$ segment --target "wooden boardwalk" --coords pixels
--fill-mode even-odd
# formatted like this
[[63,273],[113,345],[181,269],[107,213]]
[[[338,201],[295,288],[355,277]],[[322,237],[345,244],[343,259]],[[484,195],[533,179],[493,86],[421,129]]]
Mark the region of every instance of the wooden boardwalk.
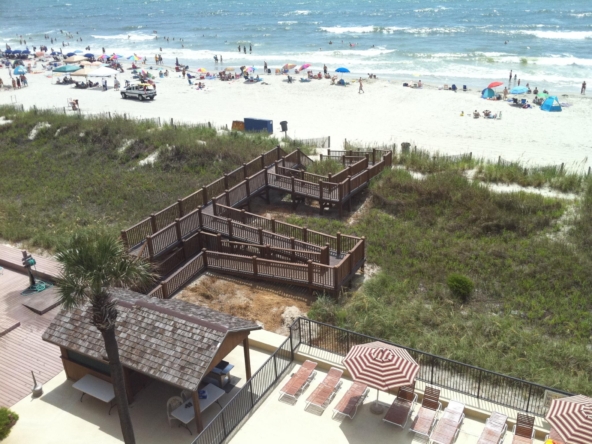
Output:
[[[18,271],[26,272],[22,264],[22,254],[21,250],[10,246],[0,244],[0,267],[9,268]],[[59,275],[59,265],[55,260],[41,256],[33,254],[34,259],[37,262],[34,270],[34,274],[42,279],[52,281],[55,277]]]
[[[5,264],[17,259],[20,265],[20,250],[1,245],[0,256],[3,261],[4,270],[0,274],[0,375],[0,406],[11,406],[30,394],[33,384],[30,371],[34,371],[38,382],[45,383],[58,374],[63,368],[58,348],[40,339],[43,333],[59,311],[59,307],[51,308],[56,302],[56,290],[52,288],[33,296],[24,296],[20,293],[29,286],[28,275],[8,269]],[[50,259],[38,261],[45,273],[54,273],[58,266]],[[41,315],[26,307],[25,304],[40,307]]]

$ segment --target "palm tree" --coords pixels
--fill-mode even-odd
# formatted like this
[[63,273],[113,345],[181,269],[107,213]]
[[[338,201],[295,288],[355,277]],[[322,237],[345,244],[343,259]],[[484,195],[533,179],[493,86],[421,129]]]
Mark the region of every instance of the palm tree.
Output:
[[154,278],[150,264],[127,253],[122,243],[117,237],[102,231],[93,231],[73,235],[71,239],[58,249],[56,258],[63,267],[57,281],[60,302],[63,308],[70,309],[90,303],[92,312],[91,322],[100,332],[103,338],[108,359],[124,442],[128,444],[136,444],[129,409],[122,368],[115,334],[117,315],[116,302],[110,298],[110,287],[140,287],[148,285]]

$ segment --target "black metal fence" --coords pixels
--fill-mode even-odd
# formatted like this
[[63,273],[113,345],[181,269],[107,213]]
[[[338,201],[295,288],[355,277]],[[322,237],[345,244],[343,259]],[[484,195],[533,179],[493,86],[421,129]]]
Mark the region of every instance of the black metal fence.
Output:
[[[207,426],[201,434],[194,440],[192,444],[221,444],[272,388],[286,373],[294,359],[294,350],[299,345],[292,340],[295,335],[291,335],[274,353],[252,377],[222,409],[218,415]],[[297,328],[296,324],[293,328]]]
[[[420,365],[420,369],[417,379],[426,383],[468,395],[477,399],[488,401],[539,416],[544,416],[547,412],[552,395],[570,395],[570,393],[490,371],[399,345],[392,344],[407,350]],[[352,346],[382,340],[329,325],[303,318],[298,318],[298,325],[299,343],[344,357]]]

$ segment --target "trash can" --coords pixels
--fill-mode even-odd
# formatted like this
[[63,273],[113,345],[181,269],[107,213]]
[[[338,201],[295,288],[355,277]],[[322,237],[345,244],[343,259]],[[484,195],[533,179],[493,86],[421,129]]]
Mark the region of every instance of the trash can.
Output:
[[288,130],[288,122],[286,121],[281,121],[280,124],[282,133],[283,132],[287,132]]
[[406,142],[405,142],[401,144],[402,150],[402,154],[409,154],[410,150],[410,148],[411,144]]

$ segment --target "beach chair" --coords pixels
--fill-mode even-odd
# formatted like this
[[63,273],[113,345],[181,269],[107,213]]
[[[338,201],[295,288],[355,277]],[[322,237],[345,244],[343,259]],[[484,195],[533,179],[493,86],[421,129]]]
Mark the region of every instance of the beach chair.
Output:
[[517,421],[514,427],[513,432],[514,436],[511,444],[532,444],[534,435],[534,417],[518,413],[517,416]]
[[550,439],[552,440],[554,444],[566,444],[566,442],[560,436],[556,430],[552,427],[551,426],[550,433],[546,435],[545,440],[546,442],[549,438]]
[[396,425],[404,429],[412,412],[418,395],[414,393],[414,386],[404,386],[400,388],[396,398],[391,405],[382,421],[384,421]]
[[357,408],[363,403],[369,392],[367,385],[359,382],[354,382],[348,391],[344,395],[333,411],[333,419],[337,416],[346,416],[353,420],[357,412]]
[[466,85],[463,85],[463,89],[462,90],[463,92],[467,92],[468,90]]
[[443,90],[448,90],[449,88],[447,84],[444,84],[443,86]]
[[280,391],[280,395],[278,399],[285,397],[291,398],[295,403],[298,398],[306,389],[316,375],[315,369],[317,365],[316,363],[308,360],[306,360],[297,372],[292,374],[290,379]]
[[452,444],[456,438],[460,430],[460,427],[464,418],[464,404],[454,401],[450,401],[443,413],[441,418],[437,422],[430,435],[430,440],[432,443],[443,444]]
[[527,99],[521,99],[521,105],[526,105],[527,103]]
[[429,437],[430,433],[435,421],[437,414],[441,409],[441,404],[439,401],[440,390],[429,386],[425,390],[424,395],[420,409],[413,421],[411,428],[411,431],[424,436]]
[[497,412],[493,412],[487,420],[484,428],[478,440],[477,444],[500,444],[503,442],[504,438],[507,428],[507,416]]
[[343,371],[332,367],[319,385],[311,394],[306,401],[305,410],[312,406],[314,406],[322,414],[328,405],[332,400],[342,384],[341,378]]

